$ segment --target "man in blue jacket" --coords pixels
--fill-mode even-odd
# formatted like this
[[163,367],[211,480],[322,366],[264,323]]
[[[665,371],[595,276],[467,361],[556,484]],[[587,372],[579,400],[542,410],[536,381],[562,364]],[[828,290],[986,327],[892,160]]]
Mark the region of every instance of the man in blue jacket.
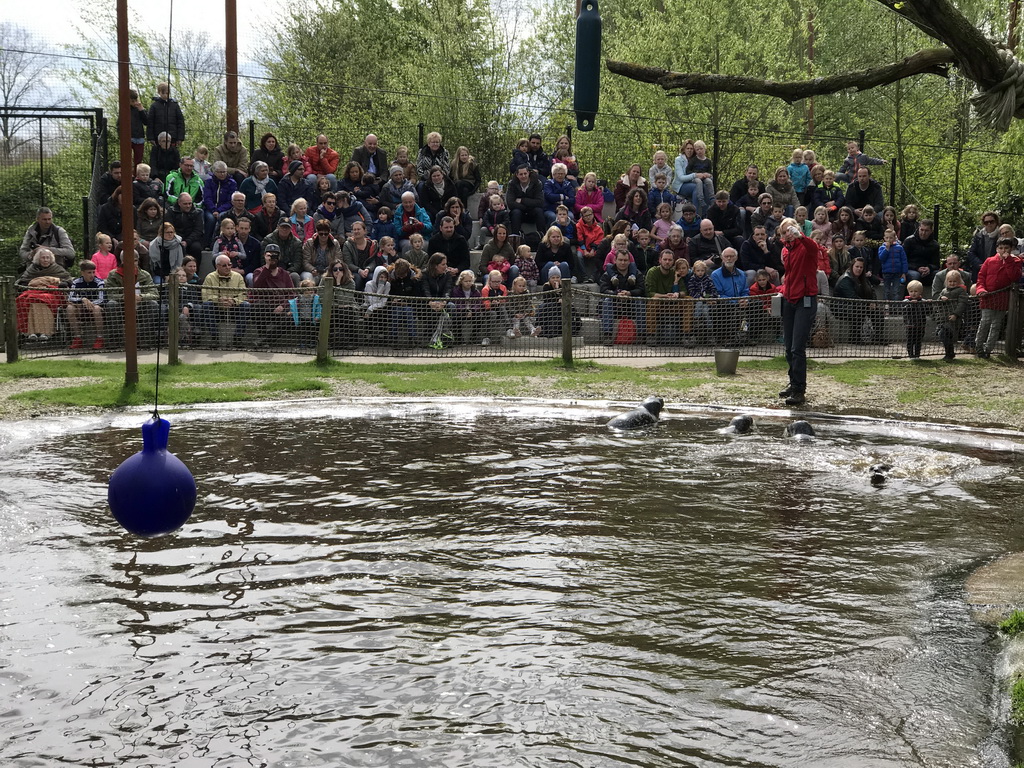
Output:
[[737,267],[738,252],[732,247],[722,250],[722,266],[712,272],[712,280],[721,299],[712,306],[712,321],[719,346],[726,347],[736,346],[740,341],[741,327],[747,315],[749,290],[746,273]]

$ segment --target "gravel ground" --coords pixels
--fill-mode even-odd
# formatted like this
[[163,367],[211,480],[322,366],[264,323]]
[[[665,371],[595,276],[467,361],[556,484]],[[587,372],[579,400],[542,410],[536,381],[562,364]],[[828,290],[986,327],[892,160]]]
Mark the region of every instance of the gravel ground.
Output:
[[[925,378],[917,372],[902,378],[898,366],[892,376],[880,376],[855,385],[841,382],[822,371],[811,372],[806,410],[839,414],[871,415],[881,417],[1024,430],[1024,384],[1019,367],[994,363],[986,365],[954,365],[932,370]],[[785,372],[744,369],[741,361],[739,375],[717,378],[711,368],[676,371],[651,370],[651,383],[589,381],[585,370],[570,378],[531,376],[506,381],[505,393],[523,397],[582,400],[592,399],[634,401],[656,393],[668,401],[759,408],[785,407],[776,395],[785,382]],[[89,377],[40,378],[0,381],[0,419],[11,420],[89,412],[88,406],[41,407],[9,398],[24,389],[57,388],[89,383]],[[394,397],[384,387],[355,378],[333,379],[331,392],[338,397]],[[479,387],[464,388],[455,396],[488,398],[495,394],[494,382],[488,373],[462,371],[457,375],[463,388],[473,379],[479,379]]]

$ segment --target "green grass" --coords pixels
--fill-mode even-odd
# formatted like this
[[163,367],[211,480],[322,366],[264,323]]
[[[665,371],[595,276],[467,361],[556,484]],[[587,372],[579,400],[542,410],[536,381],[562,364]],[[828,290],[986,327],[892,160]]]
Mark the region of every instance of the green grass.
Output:
[[1000,632],[1009,637],[1014,637],[1023,632],[1024,632],[1024,611],[1020,610],[1014,610],[1009,617],[1000,623],[998,627]]
[[1014,724],[1019,726],[1024,725],[1024,678],[1018,678],[1014,683],[1010,692],[1010,721]]

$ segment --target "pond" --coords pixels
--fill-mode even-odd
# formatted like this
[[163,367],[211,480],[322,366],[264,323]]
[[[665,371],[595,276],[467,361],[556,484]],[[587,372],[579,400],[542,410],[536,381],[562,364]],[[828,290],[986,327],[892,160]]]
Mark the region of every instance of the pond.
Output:
[[[551,403],[406,401],[258,403],[172,414],[171,449],[191,467],[200,489],[196,512],[180,532],[147,542],[120,531],[105,506],[107,477],[139,445],[142,413],[1,425],[0,547],[0,764],[7,766],[748,766],[1008,766],[1004,686],[997,672],[1000,642],[972,619],[963,582],[975,567],[1024,546],[1020,501],[1024,435],[994,435],[862,420],[814,420],[819,437],[799,442],[782,437],[783,420],[760,414],[757,433],[743,438],[718,432],[732,414],[669,407],[653,433],[612,433],[603,424],[619,408]],[[881,460],[893,465],[889,483],[873,489],[866,468]]]

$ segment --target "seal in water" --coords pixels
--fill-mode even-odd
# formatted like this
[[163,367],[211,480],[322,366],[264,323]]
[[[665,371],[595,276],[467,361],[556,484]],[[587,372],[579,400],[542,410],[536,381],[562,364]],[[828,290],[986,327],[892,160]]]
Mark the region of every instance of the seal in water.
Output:
[[658,421],[659,416],[664,404],[662,397],[649,397],[637,408],[613,418],[607,423],[608,427],[627,430],[632,429],[639,429],[655,425]]
[[785,429],[785,434],[789,437],[806,436],[811,437],[815,436],[815,432],[812,426],[806,420],[798,420],[787,425]]
[[736,416],[731,420],[728,431],[735,434],[747,434],[751,432],[754,426],[753,417],[745,414]]
[[888,472],[892,469],[891,465],[884,463],[880,463],[871,466],[869,469],[870,477],[870,481],[873,486],[880,486],[886,483],[888,476]]

